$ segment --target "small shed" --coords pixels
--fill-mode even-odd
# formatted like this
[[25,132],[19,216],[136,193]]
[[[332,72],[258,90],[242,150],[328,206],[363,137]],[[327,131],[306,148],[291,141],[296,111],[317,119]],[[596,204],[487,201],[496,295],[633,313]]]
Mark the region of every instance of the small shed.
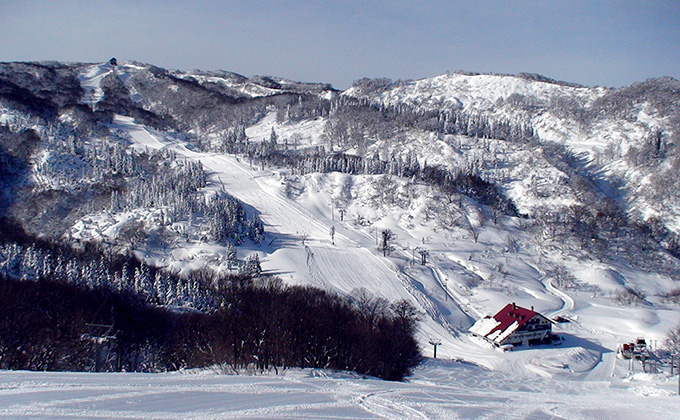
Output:
[[528,309],[517,306],[514,302],[507,305],[492,317],[487,316],[477,321],[469,330],[472,335],[483,339],[499,347],[510,344],[513,345],[521,345],[536,344],[549,342],[553,339],[552,328],[553,322],[533,309]]

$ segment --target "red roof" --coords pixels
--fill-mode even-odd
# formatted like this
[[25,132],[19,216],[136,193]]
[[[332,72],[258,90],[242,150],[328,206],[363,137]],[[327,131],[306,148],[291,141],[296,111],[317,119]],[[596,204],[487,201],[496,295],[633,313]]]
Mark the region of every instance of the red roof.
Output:
[[493,330],[489,332],[491,333],[496,330],[505,330],[516,321],[519,329],[538,313],[532,310],[531,310],[517,306],[513,303],[509,303],[494,316],[494,319],[501,323]]

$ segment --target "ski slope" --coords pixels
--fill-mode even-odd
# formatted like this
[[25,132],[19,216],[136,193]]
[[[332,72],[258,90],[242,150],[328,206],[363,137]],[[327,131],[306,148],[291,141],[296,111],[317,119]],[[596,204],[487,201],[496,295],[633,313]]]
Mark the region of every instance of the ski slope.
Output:
[[[268,235],[267,242],[273,245],[269,248],[261,248],[265,252],[271,252],[263,262],[263,268],[283,272],[294,268],[296,274],[302,277],[299,282],[333,287],[345,294],[358,287],[364,287],[375,292],[386,286],[390,288],[386,292],[387,296],[409,297],[398,287],[391,287],[392,283],[400,283],[395,274],[385,270],[385,263],[374,257],[357,241],[357,235],[342,224],[336,225],[335,245],[331,245],[330,230],[331,224],[289,200],[285,199],[277,189],[276,174],[270,171],[259,171],[235,156],[193,152],[180,143],[165,142],[163,138],[134,123],[130,118],[117,116],[114,123],[118,128],[126,130],[137,143],[135,147],[153,149],[170,148],[185,158],[200,161],[208,173],[212,188],[223,189],[249,206],[253,211],[257,211],[265,224]],[[366,282],[365,278],[373,278],[381,288],[377,288]],[[349,261],[360,261],[367,264],[360,266],[348,264]],[[297,270],[302,260],[305,264],[306,270]],[[302,245],[303,236],[307,238]]]
[[675,419],[680,408],[680,397],[674,395],[677,377],[652,378],[648,375],[639,373],[615,382],[599,381],[556,381],[539,377],[520,381],[514,376],[484,370],[471,364],[430,359],[407,383],[393,383],[344,373],[315,370],[289,370],[276,375],[226,375],[208,370],[161,374],[117,373],[76,373],[0,371],[0,419],[32,418],[37,419],[278,419],[526,419],[601,419],[633,420],[646,419]]
[[113,72],[113,67],[108,63],[104,63],[85,67],[78,76],[81,86],[85,92],[80,102],[94,107],[103,97],[104,93],[101,87],[101,81],[107,76]]
[[[267,245],[240,252],[256,252],[260,254],[260,259],[265,272],[277,274],[285,281],[292,284],[309,284],[346,294],[360,288],[392,301],[403,299],[410,300],[430,315],[438,311],[428,295],[413,285],[411,279],[400,271],[392,260],[383,258],[375,249],[373,237],[355,229],[350,223],[331,220],[330,198],[309,210],[284,197],[280,187],[280,180],[275,172],[253,168],[236,156],[190,151],[184,144],[168,139],[137,124],[130,117],[116,116],[113,127],[127,132],[139,150],[171,148],[180,157],[200,161],[209,175],[210,188],[223,189],[246,204],[253,211],[257,211],[265,226],[267,234]],[[429,317],[424,320],[423,333],[428,336],[451,336],[452,332],[440,316],[440,323]],[[336,231],[333,242],[329,232],[334,225]]]
[[[223,190],[245,203],[249,212],[257,212],[265,225],[267,236],[264,244],[239,247],[239,257],[244,258],[251,253],[258,253],[265,273],[276,274],[289,284],[309,284],[346,295],[361,287],[390,301],[409,299],[421,313],[419,339],[426,355],[431,355],[430,338],[443,340],[437,354],[445,358],[466,360],[489,369],[535,376],[551,376],[534,359],[543,358],[553,360],[556,365],[571,365],[580,355],[561,346],[530,348],[508,354],[500,353],[468,337],[467,328],[477,319],[487,314],[492,314],[512,300],[526,307],[535,306],[537,310],[549,316],[563,315],[575,320],[568,324],[556,324],[554,329],[595,361],[587,368],[591,378],[610,378],[616,367],[615,350],[618,344],[642,335],[661,343],[666,330],[677,322],[677,312],[671,307],[659,307],[653,312],[646,308],[616,306],[610,299],[593,300],[593,296],[583,292],[568,293],[555,287],[553,280],[534,266],[531,248],[510,255],[500,250],[509,232],[519,239],[524,234],[511,226],[483,226],[478,243],[463,235],[419,238],[423,231],[405,229],[397,222],[398,216],[385,217],[374,226],[355,225],[347,218],[341,223],[337,214],[331,214],[332,188],[322,182],[308,185],[306,195],[296,200],[284,196],[284,172],[253,167],[243,157],[214,153],[201,153],[190,149],[173,135],[148,129],[125,116],[116,116],[112,128],[124,131],[138,150],[171,149],[182,159],[200,161],[209,175],[208,189]],[[610,286],[603,275],[623,277],[640,276],[637,272],[622,274],[608,268],[603,271],[587,261],[579,261],[573,270],[591,282],[597,281],[603,291]],[[398,233],[394,252],[386,258],[376,248],[378,230],[387,227]],[[414,262],[413,244],[429,249],[431,255],[425,266]],[[657,291],[669,286],[666,279],[656,277]],[[481,282],[485,287],[470,288],[469,282]],[[332,241],[329,233],[333,226],[336,233]],[[647,274],[646,284],[651,284],[652,274]],[[631,320],[622,324],[621,318]]]
[[[642,364],[616,358],[616,345],[644,335],[653,349],[659,349],[668,329],[678,324],[678,308],[663,302],[659,295],[678,286],[665,274],[633,268],[623,261],[605,263],[571,255],[558,244],[537,243],[520,220],[508,217],[492,224],[473,204],[465,208],[469,229],[453,225],[443,228],[423,215],[425,187],[420,185],[411,207],[381,206],[365,198],[372,178],[342,174],[314,174],[294,179],[301,194],[285,195],[291,174],[282,169],[255,167],[243,156],[197,152],[175,134],[150,129],[125,116],[116,115],[110,128],[124,134],[136,150],[171,150],[181,159],[201,162],[208,175],[207,192],[223,190],[242,201],[250,215],[259,214],[268,235],[263,243],[238,246],[239,259],[258,253],[264,270],[290,284],[313,285],[345,295],[361,288],[390,301],[407,298],[421,314],[418,337],[427,360],[406,383],[390,383],[345,373],[310,370],[288,370],[279,374],[244,372],[225,374],[223,369],[161,374],[112,374],[0,372],[0,418],[100,418],[122,419],[252,418],[423,419],[477,418],[504,419],[676,418],[680,399],[676,395],[678,377],[670,375],[667,367],[644,374]],[[477,318],[492,314],[509,302],[532,307],[549,317],[561,316],[571,321],[554,325],[554,331],[564,339],[560,342],[503,353],[467,335],[467,329]],[[325,122],[322,118],[290,124],[278,122],[271,112],[245,131],[252,141],[266,140],[274,128],[278,135],[296,139],[294,146],[313,146],[319,143]],[[225,253],[219,245],[179,240],[175,249],[137,249],[137,254],[151,263],[180,270],[201,267],[197,254]],[[111,237],[125,221],[146,217],[154,210],[134,209],[124,214],[88,215],[75,225],[72,234],[79,239]],[[94,107],[103,97],[102,80],[114,71],[107,63],[83,68],[79,78],[85,93],[81,102]],[[625,286],[640,288],[650,298],[638,305],[618,305],[611,297]],[[332,203],[346,180],[353,193],[343,222]],[[390,229],[396,234],[393,253],[385,257],[377,248],[379,230]],[[558,264],[574,276],[578,287],[563,290],[551,271]],[[451,157],[433,148],[423,158],[430,163]],[[123,65],[116,70],[123,81],[134,66]],[[436,361],[432,357],[431,339],[441,340]],[[429,251],[426,263],[421,265],[417,257],[417,249]],[[476,86],[467,87],[470,98],[480,96]],[[481,102],[492,104],[502,97],[494,96]],[[452,95],[445,90],[436,101]],[[361,214],[362,224],[351,220]]]

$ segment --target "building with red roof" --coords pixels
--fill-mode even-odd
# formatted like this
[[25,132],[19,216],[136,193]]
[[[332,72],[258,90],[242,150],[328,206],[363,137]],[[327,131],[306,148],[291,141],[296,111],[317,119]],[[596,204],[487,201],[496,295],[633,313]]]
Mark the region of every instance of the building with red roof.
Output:
[[515,345],[525,345],[546,342],[552,338],[552,321],[534,310],[520,307],[513,302],[507,305],[492,317],[487,316],[477,321],[468,331],[474,336],[482,338],[498,347],[510,344]]

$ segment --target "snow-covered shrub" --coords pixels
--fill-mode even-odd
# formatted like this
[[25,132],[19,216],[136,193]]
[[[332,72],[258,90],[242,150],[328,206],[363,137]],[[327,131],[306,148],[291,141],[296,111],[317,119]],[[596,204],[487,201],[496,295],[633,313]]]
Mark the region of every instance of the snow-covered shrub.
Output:
[[680,288],[675,288],[666,293],[662,294],[661,295],[663,301],[666,302],[676,304],[680,304]]
[[614,293],[613,300],[617,303],[621,305],[636,305],[645,302],[646,294],[645,292],[637,288],[629,287],[626,287],[619,289]]

